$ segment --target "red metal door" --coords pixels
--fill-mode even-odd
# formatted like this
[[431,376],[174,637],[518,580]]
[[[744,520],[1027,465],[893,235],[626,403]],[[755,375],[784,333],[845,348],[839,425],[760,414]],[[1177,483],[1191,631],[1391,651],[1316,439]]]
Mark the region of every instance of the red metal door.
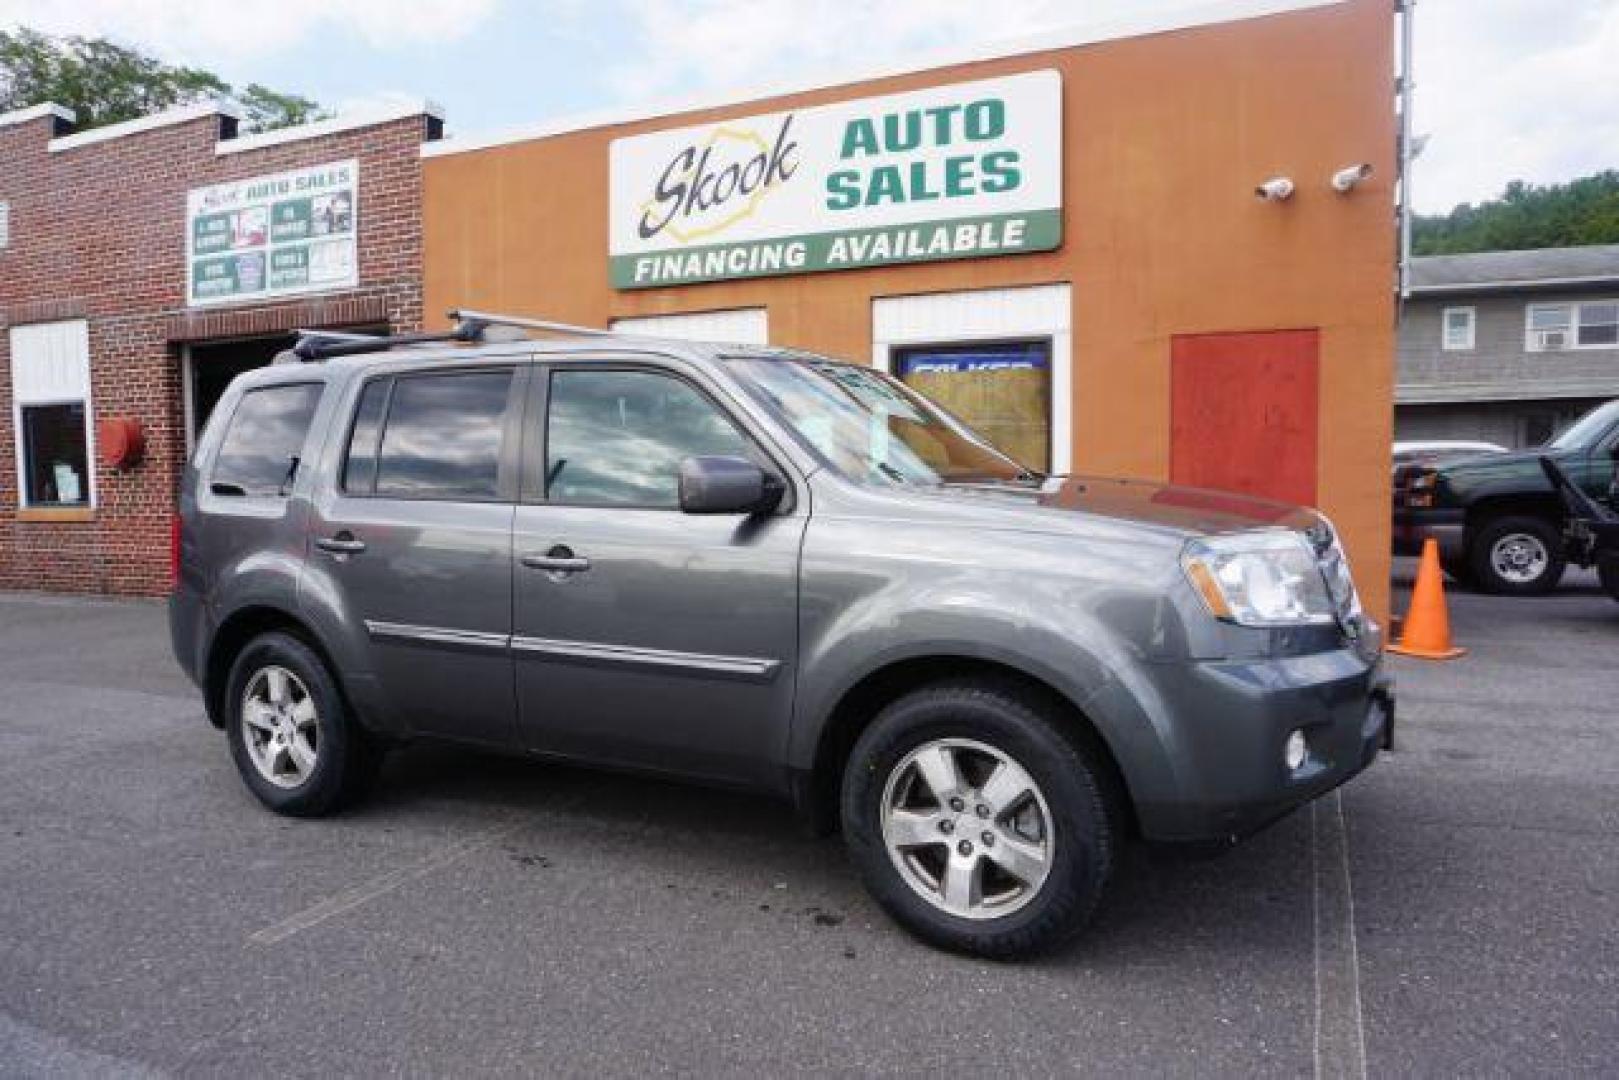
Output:
[[1171,480],[1176,483],[1231,491],[1305,505],[1316,504],[1319,391],[1319,333],[1316,329],[1175,336],[1172,342]]

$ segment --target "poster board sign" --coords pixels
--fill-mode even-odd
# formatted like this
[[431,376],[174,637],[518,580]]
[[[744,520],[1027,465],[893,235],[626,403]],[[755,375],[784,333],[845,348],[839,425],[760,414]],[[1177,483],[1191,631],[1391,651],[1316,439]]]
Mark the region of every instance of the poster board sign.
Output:
[[357,231],[358,209],[358,161],[349,160],[198,188],[188,192],[186,219],[187,301],[190,306],[236,303],[355,287],[358,283]]

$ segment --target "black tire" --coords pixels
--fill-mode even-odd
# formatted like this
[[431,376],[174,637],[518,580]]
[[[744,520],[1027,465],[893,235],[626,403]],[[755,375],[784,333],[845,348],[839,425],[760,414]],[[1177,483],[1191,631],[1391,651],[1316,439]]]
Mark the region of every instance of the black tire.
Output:
[[[273,631],[254,638],[242,650],[230,669],[225,698],[226,727],[233,759],[248,789],[269,809],[288,816],[313,817],[330,814],[365,792],[381,764],[384,747],[357,724],[324,661],[308,644],[291,634]],[[248,725],[244,718],[246,694],[251,683],[265,670],[277,667],[295,675],[315,708],[315,763],[302,782],[292,786],[280,786],[262,774],[248,747]]]
[[[1567,566],[1561,531],[1556,523],[1535,516],[1505,516],[1489,520],[1474,531],[1469,547],[1468,560],[1478,584],[1487,591],[1502,595],[1544,595],[1557,587]],[[1543,547],[1545,555],[1542,570],[1532,578],[1522,579],[1505,576],[1494,566],[1493,551],[1498,542],[1515,535],[1527,538]]]
[[1597,566],[1600,583],[1602,587],[1614,601],[1619,601],[1619,556],[1613,556],[1601,560]]
[[[851,857],[873,897],[896,921],[919,938],[951,950],[992,958],[1009,958],[1044,951],[1074,936],[1091,919],[1111,879],[1120,838],[1119,819],[1106,777],[1084,740],[1066,735],[1054,710],[1038,698],[990,681],[973,680],[938,684],[915,691],[888,706],[858,739],[845,768],[841,803],[843,832]],[[891,858],[883,833],[883,802],[890,777],[913,751],[938,739],[965,739],[988,747],[1018,764],[1037,785],[1051,819],[1048,872],[1019,908],[999,917],[972,918],[955,915],[923,896]],[[961,828],[961,836],[980,827],[974,822]],[[941,841],[941,858],[949,859],[949,847]]]

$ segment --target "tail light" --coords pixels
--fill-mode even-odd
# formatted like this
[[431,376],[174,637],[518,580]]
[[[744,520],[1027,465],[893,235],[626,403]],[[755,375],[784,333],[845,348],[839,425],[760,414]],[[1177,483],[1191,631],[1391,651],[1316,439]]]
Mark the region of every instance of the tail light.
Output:
[[182,524],[180,514],[177,507],[171,515],[170,572],[170,579],[171,587],[177,588],[180,582]]

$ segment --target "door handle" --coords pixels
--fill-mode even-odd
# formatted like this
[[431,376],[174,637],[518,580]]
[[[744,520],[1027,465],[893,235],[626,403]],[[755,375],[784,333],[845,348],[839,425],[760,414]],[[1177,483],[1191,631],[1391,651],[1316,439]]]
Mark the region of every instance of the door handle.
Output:
[[590,569],[591,563],[587,557],[576,556],[572,550],[564,545],[556,545],[544,554],[528,554],[520,557],[520,561],[525,567],[560,575],[582,572]]
[[330,553],[342,555],[357,554],[366,551],[366,543],[356,538],[346,530],[331,537],[316,538],[315,545],[322,550]]

